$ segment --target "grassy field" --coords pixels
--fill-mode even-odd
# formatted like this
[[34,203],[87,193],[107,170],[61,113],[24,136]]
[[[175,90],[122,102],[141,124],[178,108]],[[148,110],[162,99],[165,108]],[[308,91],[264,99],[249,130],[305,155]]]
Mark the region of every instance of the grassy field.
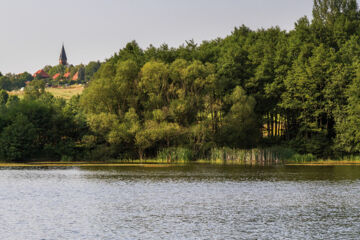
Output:
[[84,88],[82,85],[72,85],[72,86],[61,88],[46,88],[46,91],[51,93],[56,97],[61,97],[68,100],[69,99],[73,96],[79,94],[81,94]]
[[[55,97],[59,97],[63,98],[67,100],[71,98],[73,96],[79,94],[81,94],[84,88],[83,85],[71,85],[73,86],[63,87],[53,88],[51,87],[44,89],[48,92],[52,93]],[[24,91],[12,91],[8,93],[11,95],[16,95],[20,98],[22,98],[24,94]]]

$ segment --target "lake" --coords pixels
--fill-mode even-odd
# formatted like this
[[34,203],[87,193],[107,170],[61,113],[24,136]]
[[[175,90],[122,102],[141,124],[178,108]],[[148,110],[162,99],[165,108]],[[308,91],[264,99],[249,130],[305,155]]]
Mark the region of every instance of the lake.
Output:
[[194,164],[183,166],[160,167],[84,167],[0,168],[0,239],[37,239],[158,239],[360,239],[360,166],[287,166],[265,167],[201,165]]

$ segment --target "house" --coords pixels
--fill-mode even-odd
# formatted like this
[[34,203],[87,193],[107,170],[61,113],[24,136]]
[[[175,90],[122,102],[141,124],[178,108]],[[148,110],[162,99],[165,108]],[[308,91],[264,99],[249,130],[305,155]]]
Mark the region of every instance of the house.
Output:
[[38,77],[39,78],[48,78],[50,77],[45,71],[41,69],[42,70],[39,70],[35,73],[33,75],[34,78]]
[[68,72],[64,74],[64,78],[69,78],[70,74],[70,72]]
[[56,74],[52,77],[53,79],[54,80],[55,80],[62,74],[58,73]]
[[73,77],[72,79],[73,81],[77,81],[79,78],[79,72],[76,72]]

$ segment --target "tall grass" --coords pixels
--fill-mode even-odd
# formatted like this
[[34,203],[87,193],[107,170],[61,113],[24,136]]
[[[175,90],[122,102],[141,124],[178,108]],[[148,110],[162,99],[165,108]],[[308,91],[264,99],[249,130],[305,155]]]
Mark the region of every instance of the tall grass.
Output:
[[166,148],[159,151],[157,155],[157,159],[163,161],[163,162],[174,163],[184,163],[189,162],[192,160],[194,160],[194,156],[192,151],[189,149],[181,147],[174,147],[170,148]]
[[349,161],[356,162],[360,162],[360,156],[358,155],[346,155],[348,156],[344,156],[339,159],[342,161]]
[[200,155],[188,148],[182,147],[175,147],[165,148],[157,152],[156,157],[142,160],[129,158],[127,159],[122,158],[117,160],[113,160],[112,162],[132,163],[167,163],[184,164],[192,162],[216,164],[243,165],[261,165],[265,166],[288,163],[302,163],[316,161],[316,157],[310,154],[301,155],[289,148],[278,146],[278,147],[246,149],[235,149],[226,147],[220,148],[213,148],[204,155]]
[[209,151],[207,155],[203,156],[200,161],[196,159],[199,157],[189,149],[181,147],[165,148],[158,152],[156,160],[163,163],[187,163],[193,160],[197,160],[199,162],[215,164],[261,165],[272,165],[288,163],[299,163],[315,161],[317,159],[311,154],[300,155],[291,149],[284,147],[276,146],[278,147],[248,149],[235,149],[226,147],[220,148],[214,148]]
[[286,160],[288,161],[286,162],[291,163],[307,163],[317,161],[317,158],[312,154],[299,154],[297,153],[295,154],[290,158]]
[[233,149],[225,147],[223,148],[213,148],[208,159],[207,159],[210,163],[227,164],[232,164],[255,165],[268,165],[281,164],[290,159],[295,155],[295,152],[290,149],[281,147],[275,147],[262,149],[258,148],[254,149]]

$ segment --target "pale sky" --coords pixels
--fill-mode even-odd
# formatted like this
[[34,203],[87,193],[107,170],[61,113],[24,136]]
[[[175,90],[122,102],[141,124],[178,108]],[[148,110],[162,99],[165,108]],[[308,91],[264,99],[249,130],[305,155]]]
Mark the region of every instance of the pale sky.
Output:
[[204,40],[209,40],[229,35],[235,27],[244,24],[252,29],[267,28],[274,26],[278,26],[285,30],[293,29],[295,21],[306,15],[311,18],[313,0],[55,0],[0,0],[0,70],[3,74],[8,72],[17,73],[27,71],[31,73],[47,65],[57,65],[62,42],[64,42],[68,58],[68,63],[76,65],[82,63],[86,64],[90,61],[105,60],[125,46],[128,41],[136,40],[143,49],[147,48],[151,44],[158,46],[164,43],[176,48],[187,40],[193,39],[200,44]]

